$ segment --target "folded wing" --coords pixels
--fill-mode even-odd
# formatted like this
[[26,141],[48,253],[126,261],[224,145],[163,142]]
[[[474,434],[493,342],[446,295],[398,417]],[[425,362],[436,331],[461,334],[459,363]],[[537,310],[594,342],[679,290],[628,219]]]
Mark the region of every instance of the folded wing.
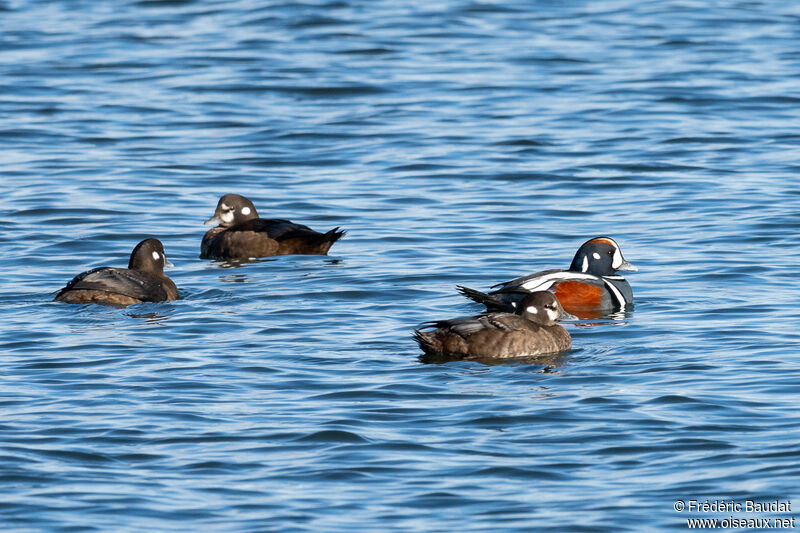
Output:
[[160,279],[143,272],[120,268],[106,267],[100,267],[83,273],[73,278],[59,294],[72,290],[96,290],[119,294],[145,301],[159,301],[167,299],[167,295],[162,286]]

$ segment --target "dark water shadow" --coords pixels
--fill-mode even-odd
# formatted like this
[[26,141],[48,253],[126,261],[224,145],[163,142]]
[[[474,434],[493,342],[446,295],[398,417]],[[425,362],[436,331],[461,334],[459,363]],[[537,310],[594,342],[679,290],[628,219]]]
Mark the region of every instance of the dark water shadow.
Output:
[[632,310],[621,310],[616,312],[602,315],[595,318],[579,318],[575,320],[563,320],[559,321],[562,326],[570,325],[580,328],[586,328],[604,325],[627,325],[633,314]]
[[[140,313],[134,312],[126,312],[125,314],[130,317],[136,319],[143,319],[146,323],[151,324],[156,324],[160,325],[174,317],[170,314],[162,312],[151,311],[151,312]],[[174,308],[170,308],[170,312],[174,310]]]
[[[311,254],[299,254],[295,255],[288,255],[259,258],[242,258],[211,261],[221,268],[229,269],[234,268],[238,268],[252,264],[281,261],[281,260],[306,259],[316,256]],[[321,256],[325,258],[323,263],[330,265],[338,265],[344,262],[343,260],[338,258],[330,258],[326,256]]]
[[255,258],[237,259],[217,260],[211,261],[221,268],[229,269],[232,268],[237,268],[251,264],[257,263],[272,262],[277,261],[277,257],[271,257],[267,258]]
[[419,361],[424,364],[434,364],[439,365],[454,362],[459,362],[466,361],[478,363],[487,366],[514,365],[534,365],[542,367],[541,372],[546,373],[552,372],[562,366],[567,360],[571,350],[561,353],[519,357],[505,358],[456,358],[423,354],[418,357]]

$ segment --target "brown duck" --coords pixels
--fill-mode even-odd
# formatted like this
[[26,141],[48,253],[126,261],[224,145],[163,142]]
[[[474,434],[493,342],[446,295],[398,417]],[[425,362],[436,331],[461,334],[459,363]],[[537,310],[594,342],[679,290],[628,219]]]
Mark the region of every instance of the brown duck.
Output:
[[325,255],[333,243],[346,233],[335,228],[323,234],[313,230],[307,226],[280,219],[260,219],[253,203],[245,197],[237,194],[226,194],[220,198],[213,217],[204,223],[218,225],[209,230],[202,239],[200,257],[206,259],[244,259],[292,254]]
[[128,268],[100,267],[82,273],[73,278],[57,295],[54,300],[69,303],[99,303],[124,306],[144,302],[155,302],[178,299],[178,293],[175,283],[163,273],[164,266],[173,266],[167,261],[162,243],[157,239],[151,238],[139,242],[131,253]]
[[564,311],[556,298],[551,292],[540,291],[525,295],[514,314],[501,312],[448,320],[434,321],[424,324],[424,328],[436,328],[430,331],[414,330],[414,338],[426,355],[441,358],[466,359],[484,359],[515,358],[558,353],[571,348],[571,337],[564,328],[555,324]]

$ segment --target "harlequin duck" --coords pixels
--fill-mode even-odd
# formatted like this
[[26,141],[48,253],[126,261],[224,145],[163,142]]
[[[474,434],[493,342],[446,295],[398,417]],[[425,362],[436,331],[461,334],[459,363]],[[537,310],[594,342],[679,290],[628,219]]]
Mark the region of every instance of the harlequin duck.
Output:
[[158,239],[151,238],[141,241],[131,252],[128,268],[100,267],[81,273],[70,281],[57,295],[54,300],[69,303],[101,303],[124,306],[144,302],[157,302],[167,300],[176,300],[178,296],[177,288],[173,281],[163,273],[164,266],[173,266],[167,261],[162,243]]
[[558,353],[571,348],[571,338],[568,332],[556,323],[563,310],[553,294],[546,291],[538,291],[524,295],[516,313],[490,313],[476,316],[424,323],[423,328],[437,328],[429,331],[414,330],[413,337],[427,356],[461,359],[483,359],[516,358]]
[[201,245],[201,259],[243,259],[292,254],[325,255],[333,243],[346,234],[337,227],[323,234],[315,231],[306,226],[281,219],[260,219],[252,202],[243,196],[236,194],[226,194],[220,198],[213,217],[207,220],[204,224],[218,224],[204,235]]
[[535,291],[549,290],[554,293],[566,311],[581,318],[598,318],[615,310],[631,308],[633,303],[632,289],[624,277],[615,273],[619,271],[638,271],[636,267],[626,261],[623,257],[618,244],[613,239],[606,237],[596,237],[584,243],[578,250],[568,270],[545,270],[495,285],[499,289],[486,293],[460,286],[456,288],[468,298],[485,305],[489,311],[502,311],[513,312],[525,294]]

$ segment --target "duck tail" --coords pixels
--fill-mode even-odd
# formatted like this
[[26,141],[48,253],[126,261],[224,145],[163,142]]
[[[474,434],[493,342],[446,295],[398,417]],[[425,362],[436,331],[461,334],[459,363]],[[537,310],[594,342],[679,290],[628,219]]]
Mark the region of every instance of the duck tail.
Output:
[[483,302],[489,295],[480,291],[463,286],[457,285],[456,290],[469,299],[479,303],[483,303]]
[[[509,304],[500,296],[493,294],[489,294],[463,286],[457,285],[456,288],[460,293],[469,299],[486,306],[487,310],[491,312],[500,311],[506,312],[509,311]],[[511,312],[513,312],[514,307],[511,307]]]
[[412,335],[422,351],[430,355],[437,355],[441,353],[441,348],[435,340],[431,332],[423,332],[417,329],[414,329]]
[[342,230],[338,227],[336,227],[322,235],[321,241],[330,243],[331,245],[334,243],[346,234],[346,231]]

